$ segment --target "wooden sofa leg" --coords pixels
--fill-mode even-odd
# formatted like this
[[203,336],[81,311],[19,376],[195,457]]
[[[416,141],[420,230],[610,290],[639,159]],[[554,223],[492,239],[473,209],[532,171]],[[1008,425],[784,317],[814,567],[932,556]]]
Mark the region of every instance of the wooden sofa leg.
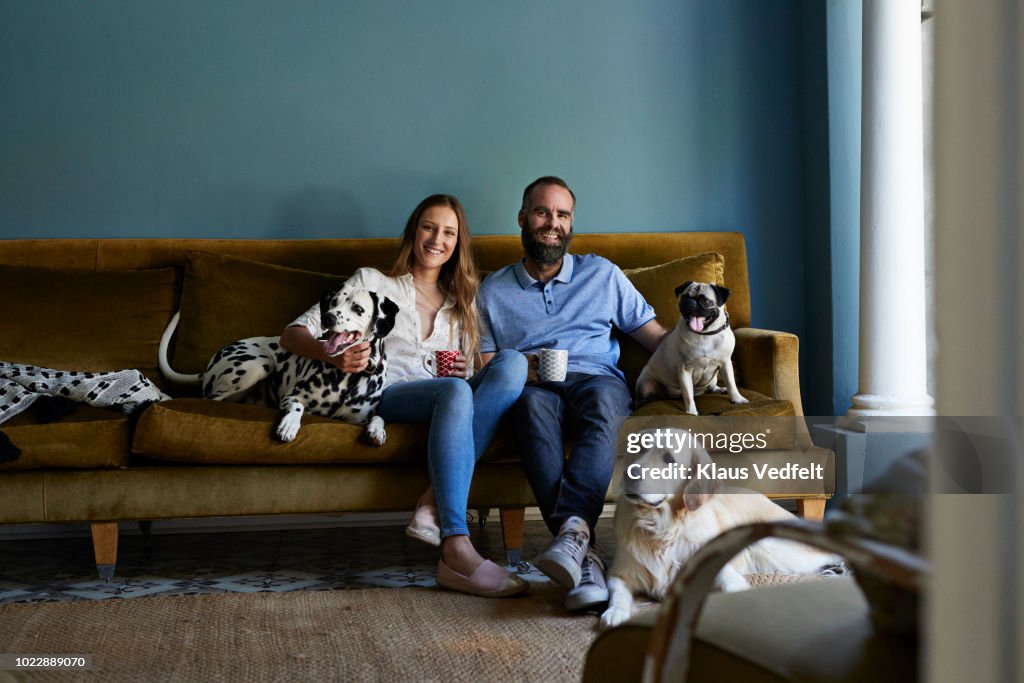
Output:
[[502,535],[507,561],[510,566],[518,566],[522,558],[522,550],[524,534],[525,507],[501,507],[499,511]]
[[799,499],[797,502],[797,513],[799,517],[809,520],[819,521],[823,520],[825,509],[826,500],[823,498],[810,498],[808,499]]
[[91,524],[91,531],[96,565],[99,576],[109,583],[114,574],[116,563],[118,544],[118,522],[96,522]]

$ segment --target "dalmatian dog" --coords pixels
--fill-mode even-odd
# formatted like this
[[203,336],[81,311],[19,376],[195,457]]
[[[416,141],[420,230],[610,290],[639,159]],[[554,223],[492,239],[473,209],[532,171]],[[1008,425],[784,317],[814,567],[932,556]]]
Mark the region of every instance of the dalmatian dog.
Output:
[[305,412],[356,424],[366,424],[367,435],[374,445],[383,445],[386,439],[384,420],[374,413],[384,387],[387,360],[382,341],[394,328],[398,307],[391,299],[364,289],[343,285],[337,289],[323,294],[320,303],[321,326],[325,333],[320,340],[326,355],[335,357],[351,346],[364,341],[370,344],[369,366],[361,373],[346,373],[332,364],[291,353],[281,346],[279,337],[252,337],[228,344],[215,354],[201,375],[183,375],[170,369],[166,362],[166,346],[177,320],[172,321],[161,342],[160,366],[169,379],[183,383],[201,383],[204,396],[215,400],[276,406],[283,412],[275,432],[280,441],[291,442],[297,435]]

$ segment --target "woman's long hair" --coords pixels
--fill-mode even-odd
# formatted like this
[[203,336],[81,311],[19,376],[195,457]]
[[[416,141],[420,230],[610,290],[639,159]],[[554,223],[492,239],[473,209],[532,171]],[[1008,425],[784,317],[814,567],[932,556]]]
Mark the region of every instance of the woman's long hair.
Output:
[[[470,231],[463,207],[455,196],[444,194],[435,194],[423,199],[410,215],[404,230],[398,253],[388,275],[398,277],[411,273],[414,260],[413,245],[422,214],[428,209],[437,206],[446,206],[455,212],[458,224],[457,241],[454,252],[447,262],[442,266],[439,281],[444,293],[454,298],[453,320],[458,323],[461,334],[461,348],[471,366],[479,346],[479,330],[476,310],[474,302],[479,284],[479,280],[472,254]],[[449,337],[453,334],[450,328]]]

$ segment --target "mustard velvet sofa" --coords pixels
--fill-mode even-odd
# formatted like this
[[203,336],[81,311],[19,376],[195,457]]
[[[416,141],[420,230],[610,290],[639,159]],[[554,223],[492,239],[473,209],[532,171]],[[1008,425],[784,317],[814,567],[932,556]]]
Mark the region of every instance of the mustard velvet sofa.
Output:
[[[398,239],[258,240],[177,239],[0,240],[0,321],[0,360],[67,370],[101,371],[137,368],[174,398],[128,416],[115,409],[84,406],[52,423],[30,409],[1,424],[0,429],[21,454],[0,466],[0,524],[90,522],[97,565],[102,576],[112,577],[116,559],[119,522],[202,517],[315,514],[410,510],[428,481],[425,464],[426,429],[421,425],[389,424],[387,445],[378,449],[366,442],[362,427],[308,415],[296,440],[284,445],[271,436],[278,411],[257,406],[219,403],[202,399],[194,388],[171,385],[158,370],[157,350],[167,323],[179,309],[182,317],[170,347],[171,366],[180,373],[200,372],[211,355],[225,343],[248,336],[275,335],[327,289],[361,266],[389,267],[398,246]],[[740,389],[752,403],[734,406],[721,394],[697,399],[701,414],[802,416],[798,369],[798,338],[790,333],[753,329],[744,237],[734,232],[671,233],[575,235],[573,252],[601,254],[619,265],[654,306],[663,325],[672,327],[679,318],[673,288],[687,279],[722,282],[732,293],[727,306],[738,339],[734,359]],[[509,561],[518,560],[524,507],[536,504],[520,466],[514,430],[506,426],[476,469],[470,495],[470,508],[499,509]],[[770,496],[796,498],[799,515],[819,519],[834,488],[834,454],[803,442],[798,457],[823,466],[824,480]],[[472,240],[477,266],[486,273],[522,257],[519,235],[481,236]],[[631,386],[648,355],[630,339],[624,338],[620,363]],[[664,401],[645,405],[639,415],[681,415],[680,402]],[[716,460],[734,455],[716,452]],[[789,450],[779,459],[793,460]]]

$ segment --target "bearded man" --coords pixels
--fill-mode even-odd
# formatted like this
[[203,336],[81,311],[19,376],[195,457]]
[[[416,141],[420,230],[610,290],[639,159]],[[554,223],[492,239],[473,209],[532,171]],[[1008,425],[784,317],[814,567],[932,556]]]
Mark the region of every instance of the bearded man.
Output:
[[[599,256],[570,254],[576,197],[563,179],[545,175],[526,186],[518,216],[525,258],[493,273],[482,284],[477,298],[481,313],[480,348],[484,363],[499,350],[510,348],[529,354],[543,348],[568,350],[568,371],[563,382],[537,382],[534,357],[529,380],[514,410],[525,472],[546,523],[555,538],[535,560],[536,567],[567,589],[566,609],[576,610],[600,607],[608,600],[603,563],[593,548],[595,529],[612,475],[619,427],[630,411],[631,396],[618,367],[619,345],[612,332],[616,327],[653,352],[667,332],[655,319],[655,312],[615,264]],[[567,438],[573,445],[568,458],[564,457],[563,443]]]

